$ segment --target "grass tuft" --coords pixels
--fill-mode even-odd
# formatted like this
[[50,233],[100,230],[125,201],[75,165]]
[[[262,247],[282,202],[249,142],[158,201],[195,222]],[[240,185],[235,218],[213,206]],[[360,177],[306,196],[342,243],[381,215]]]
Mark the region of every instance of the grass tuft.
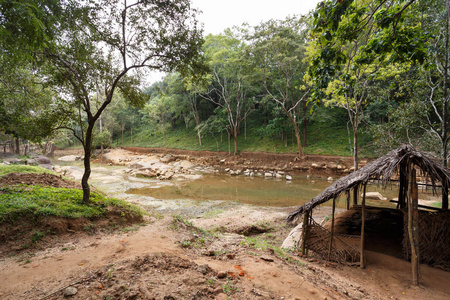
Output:
[[125,201],[112,198],[107,198],[100,194],[95,192],[91,193],[90,203],[87,204],[82,201],[83,195],[82,190],[73,189],[44,187],[36,186],[17,186],[15,187],[4,187],[0,188],[0,224],[7,222],[14,222],[22,218],[33,218],[47,216],[54,216],[68,218],[92,218],[105,216],[111,207],[116,207],[124,214],[129,213],[135,215],[143,215],[144,213],[142,209]]
[[29,173],[38,174],[47,173],[51,174],[56,175],[55,173],[47,169],[38,166],[20,165],[0,165],[0,176],[4,176],[11,173],[17,173],[15,172],[22,173]]

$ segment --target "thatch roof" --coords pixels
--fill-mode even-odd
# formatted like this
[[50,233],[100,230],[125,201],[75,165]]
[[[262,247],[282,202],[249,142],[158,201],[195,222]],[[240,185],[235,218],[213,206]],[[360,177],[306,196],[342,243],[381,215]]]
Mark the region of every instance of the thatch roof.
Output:
[[406,167],[408,162],[411,162],[422,170],[422,171],[430,180],[434,189],[438,182],[446,182],[450,187],[450,172],[433,159],[423,153],[416,150],[407,144],[391,151],[387,154],[373,161],[356,171],[336,181],[315,198],[291,213],[287,218],[287,222],[292,222],[302,215],[306,211],[310,211],[315,207],[341,195],[341,194],[361,185],[366,183],[370,180],[377,180],[385,186],[390,180],[399,165]]

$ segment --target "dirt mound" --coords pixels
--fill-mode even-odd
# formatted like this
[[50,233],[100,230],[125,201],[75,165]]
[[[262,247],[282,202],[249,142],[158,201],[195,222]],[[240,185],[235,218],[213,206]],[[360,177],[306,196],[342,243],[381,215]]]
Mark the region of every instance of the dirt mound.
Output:
[[0,186],[8,186],[21,184],[30,185],[36,185],[53,187],[72,188],[81,188],[79,183],[63,179],[63,178],[58,176],[46,173],[39,174],[27,173],[11,173],[1,177]]

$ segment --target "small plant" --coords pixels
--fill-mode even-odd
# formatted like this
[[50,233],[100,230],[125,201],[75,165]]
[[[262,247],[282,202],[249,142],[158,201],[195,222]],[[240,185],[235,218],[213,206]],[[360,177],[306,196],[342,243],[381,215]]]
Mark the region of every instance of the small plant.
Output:
[[243,241],[241,241],[241,245],[246,246],[251,246],[255,248],[256,249],[266,250],[268,247],[269,246],[266,240],[262,239],[255,238],[251,237],[245,237],[247,238]]
[[222,289],[225,294],[229,296],[230,296],[234,293],[238,291],[238,287],[236,287],[233,283],[228,280],[227,279],[227,283],[223,285]]
[[108,281],[112,279],[114,275],[114,272],[115,270],[113,266],[114,265],[113,263],[106,273],[105,276]]
[[323,221],[322,224],[325,224],[327,222],[331,219],[331,215],[327,216],[326,216]]
[[206,283],[206,284],[210,285],[214,285],[215,284],[215,280],[212,278],[211,278],[207,280]]
[[180,242],[181,247],[186,248],[190,248],[192,246],[192,242],[188,240],[187,240]]
[[203,218],[212,218],[216,217],[220,214],[224,212],[224,209],[215,209],[217,210],[213,210],[208,212],[204,214],[203,213]]
[[35,243],[42,239],[46,236],[47,233],[45,232],[35,231],[37,232],[34,232],[31,238],[31,242],[34,243]]

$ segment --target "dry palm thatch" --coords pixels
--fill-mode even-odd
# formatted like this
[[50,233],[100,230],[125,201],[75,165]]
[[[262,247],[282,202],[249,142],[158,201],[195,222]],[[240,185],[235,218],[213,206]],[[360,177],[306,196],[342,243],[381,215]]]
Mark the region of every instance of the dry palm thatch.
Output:
[[393,174],[400,168],[406,168],[409,162],[420,168],[425,175],[430,179],[433,189],[435,189],[438,182],[445,183],[450,187],[450,172],[430,157],[408,145],[404,145],[391,151],[387,154],[369,163],[360,169],[338,180],[328,187],[320,194],[309,202],[290,213],[286,221],[293,222],[299,218],[305,211],[310,211],[315,207],[341,195],[343,193],[367,183],[370,180],[377,180],[385,186],[391,179]]

